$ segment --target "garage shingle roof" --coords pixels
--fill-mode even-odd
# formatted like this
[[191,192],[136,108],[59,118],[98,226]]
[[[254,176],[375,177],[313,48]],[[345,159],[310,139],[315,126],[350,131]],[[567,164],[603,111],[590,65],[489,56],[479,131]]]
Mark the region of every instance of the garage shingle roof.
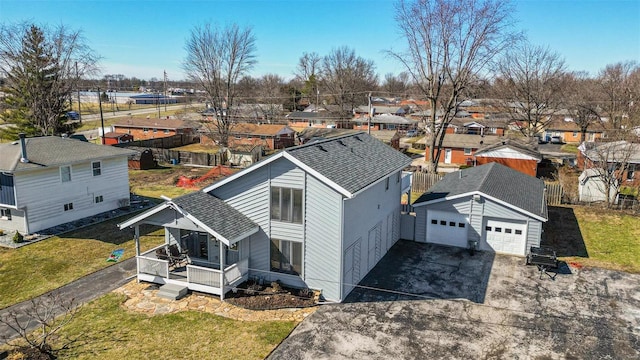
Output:
[[286,152],[312,169],[321,174],[339,186],[353,194],[371,184],[395,171],[411,163],[411,159],[407,156],[365,133],[358,133],[336,138],[320,141],[297,147],[285,149]]
[[491,163],[466,169],[451,173],[447,175],[416,200],[415,205],[439,199],[448,198],[476,192],[482,193],[538,216],[547,219],[547,211],[545,195],[545,185],[543,181],[512,169],[498,163]]
[[229,241],[237,241],[239,237],[245,235],[258,227],[253,221],[243,214],[220,199],[207,193],[198,191],[174,199],[170,201],[222,236]]

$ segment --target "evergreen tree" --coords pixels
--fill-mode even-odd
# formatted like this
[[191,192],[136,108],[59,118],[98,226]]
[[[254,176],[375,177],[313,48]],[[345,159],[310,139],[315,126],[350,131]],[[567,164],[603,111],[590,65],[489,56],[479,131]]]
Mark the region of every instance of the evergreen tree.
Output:
[[6,96],[1,100],[3,111],[0,116],[4,122],[15,125],[1,130],[0,135],[5,138],[17,138],[18,133],[23,132],[30,136],[55,135],[72,131],[77,124],[69,122],[65,114],[69,110],[69,99],[81,72],[75,72],[75,62],[80,62],[83,75],[94,69],[97,60],[82,42],[77,32],[68,32],[63,26],[53,31],[31,24],[10,27],[3,25],[0,30],[0,75],[6,78],[2,90]]

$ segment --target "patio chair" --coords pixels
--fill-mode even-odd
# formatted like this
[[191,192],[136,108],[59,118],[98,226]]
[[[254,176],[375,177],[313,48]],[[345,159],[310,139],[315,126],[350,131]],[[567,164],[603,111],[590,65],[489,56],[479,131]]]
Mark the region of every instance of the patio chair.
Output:
[[174,244],[169,246],[169,257],[170,263],[172,263],[177,267],[183,263],[188,261],[188,250],[180,251],[180,250],[177,245],[178,244]]
[[165,247],[161,247],[161,248],[156,249],[155,254],[156,254],[156,258],[160,260],[170,260]]

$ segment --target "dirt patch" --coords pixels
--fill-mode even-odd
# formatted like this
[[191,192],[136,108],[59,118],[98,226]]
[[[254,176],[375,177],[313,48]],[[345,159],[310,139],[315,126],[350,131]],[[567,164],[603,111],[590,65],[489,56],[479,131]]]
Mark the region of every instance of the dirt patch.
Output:
[[315,306],[317,302],[317,293],[309,289],[296,289],[287,287],[278,282],[273,282],[266,285],[261,285],[253,280],[243,283],[231,292],[227,294],[225,300],[234,305],[253,310],[271,310],[287,308],[301,308]]
[[180,176],[191,177],[199,177],[211,170],[210,168],[177,166],[170,167],[160,167],[155,169],[145,170],[133,170],[129,172],[130,182],[132,187],[142,187],[150,185],[148,184],[169,185],[175,185],[180,177]]

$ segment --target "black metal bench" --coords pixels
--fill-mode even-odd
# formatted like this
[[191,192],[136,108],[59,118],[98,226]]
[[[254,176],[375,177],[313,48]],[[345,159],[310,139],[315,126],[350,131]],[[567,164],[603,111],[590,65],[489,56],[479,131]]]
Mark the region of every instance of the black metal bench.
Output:
[[556,253],[552,248],[546,247],[531,247],[529,252],[526,257],[526,265],[536,265],[540,273],[540,280],[543,274],[545,274],[554,280],[558,272],[550,272],[551,269],[558,269],[558,262],[557,258]]

